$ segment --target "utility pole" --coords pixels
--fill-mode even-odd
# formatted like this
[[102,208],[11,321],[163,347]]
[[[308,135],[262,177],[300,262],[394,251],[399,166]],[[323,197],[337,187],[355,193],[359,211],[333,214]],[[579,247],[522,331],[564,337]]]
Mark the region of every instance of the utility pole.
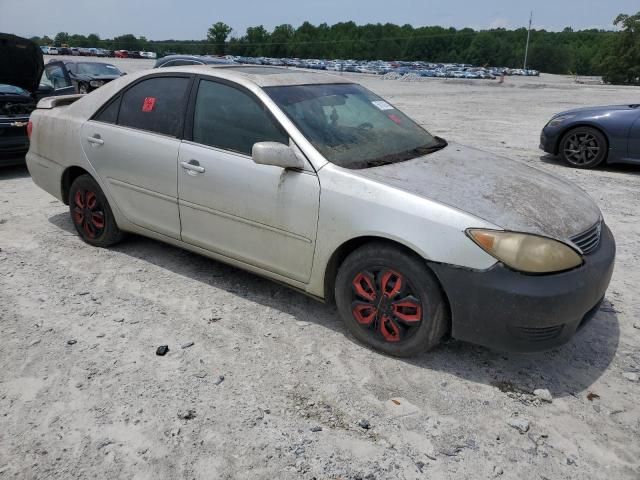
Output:
[[527,37],[526,47],[525,51],[524,64],[523,69],[526,70],[527,68],[528,51],[529,47],[530,37],[532,22],[532,17],[533,13],[532,10],[530,16],[529,27]]

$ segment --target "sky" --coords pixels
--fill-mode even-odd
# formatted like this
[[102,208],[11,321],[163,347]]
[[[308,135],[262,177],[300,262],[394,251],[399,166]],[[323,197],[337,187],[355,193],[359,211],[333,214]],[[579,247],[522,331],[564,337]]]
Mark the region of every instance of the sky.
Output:
[[180,39],[205,39],[208,26],[220,20],[233,27],[233,36],[241,36],[248,26],[264,25],[269,31],[278,24],[289,23],[296,26],[307,20],[315,24],[325,22],[329,24],[352,20],[359,24],[370,23],[382,23],[411,24],[415,26],[436,25],[447,27],[485,29],[494,27],[515,28],[526,26],[532,9],[534,29],[561,30],[568,25],[576,29],[594,28],[613,29],[612,21],[620,13],[632,14],[640,11],[640,2],[636,0],[534,0],[527,2],[520,0],[262,0],[258,1],[236,0],[222,2],[213,0],[0,0],[0,31],[27,37],[48,35],[52,37],[59,31],[83,34],[96,33],[104,38],[130,33],[153,40]]

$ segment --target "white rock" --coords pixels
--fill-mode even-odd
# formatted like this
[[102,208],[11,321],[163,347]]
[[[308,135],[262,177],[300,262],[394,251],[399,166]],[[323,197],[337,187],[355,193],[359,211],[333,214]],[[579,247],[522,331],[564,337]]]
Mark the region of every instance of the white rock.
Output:
[[533,392],[536,397],[537,397],[545,402],[551,403],[553,401],[553,397],[548,389],[537,389]]
[[639,378],[638,374],[637,373],[629,372],[625,372],[624,374],[623,372],[623,377],[630,381],[634,382],[638,382]]
[[530,427],[530,423],[528,420],[520,418],[512,418],[508,420],[508,424],[512,427],[516,429],[522,434],[526,433],[529,429]]

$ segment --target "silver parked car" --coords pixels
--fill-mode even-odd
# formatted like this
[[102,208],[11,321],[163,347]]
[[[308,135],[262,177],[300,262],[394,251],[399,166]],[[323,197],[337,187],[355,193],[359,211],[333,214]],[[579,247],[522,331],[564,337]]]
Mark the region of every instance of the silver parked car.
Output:
[[89,244],[104,248],[121,240],[125,231],[141,234],[247,269],[291,286],[321,300],[334,300],[348,329],[359,340],[390,355],[409,356],[433,347],[446,335],[499,349],[526,351],[546,349],[564,343],[597,312],[612,275],[616,243],[595,204],[581,189],[528,166],[434,137],[386,101],[357,84],[333,75],[259,66],[184,66],[137,73],[115,80],[89,95],[43,99],[31,118],[31,145],[26,162],[37,185],[69,205],[71,218],[80,236]]

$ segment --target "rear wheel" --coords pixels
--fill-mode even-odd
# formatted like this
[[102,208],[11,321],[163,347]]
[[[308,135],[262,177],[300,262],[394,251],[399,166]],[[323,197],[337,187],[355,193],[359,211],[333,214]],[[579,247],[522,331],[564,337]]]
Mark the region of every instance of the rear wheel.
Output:
[[77,231],[82,239],[87,243],[99,247],[108,247],[121,241],[124,235],[117,225],[107,200],[97,182],[89,175],[82,175],[74,180],[69,192],[69,203],[71,218]]
[[565,162],[574,167],[587,169],[596,167],[605,160],[607,153],[607,141],[603,134],[598,130],[588,127],[578,127],[567,132],[563,137],[560,143],[560,156]]
[[86,83],[80,83],[78,86],[78,92],[81,94],[85,94],[89,93],[89,89]]
[[348,330],[360,341],[387,354],[402,357],[412,356],[432,348],[437,345],[446,332],[448,322],[447,313],[440,286],[422,259],[399,248],[383,244],[371,244],[360,248],[349,255],[340,267],[336,280],[335,296],[338,309]]

